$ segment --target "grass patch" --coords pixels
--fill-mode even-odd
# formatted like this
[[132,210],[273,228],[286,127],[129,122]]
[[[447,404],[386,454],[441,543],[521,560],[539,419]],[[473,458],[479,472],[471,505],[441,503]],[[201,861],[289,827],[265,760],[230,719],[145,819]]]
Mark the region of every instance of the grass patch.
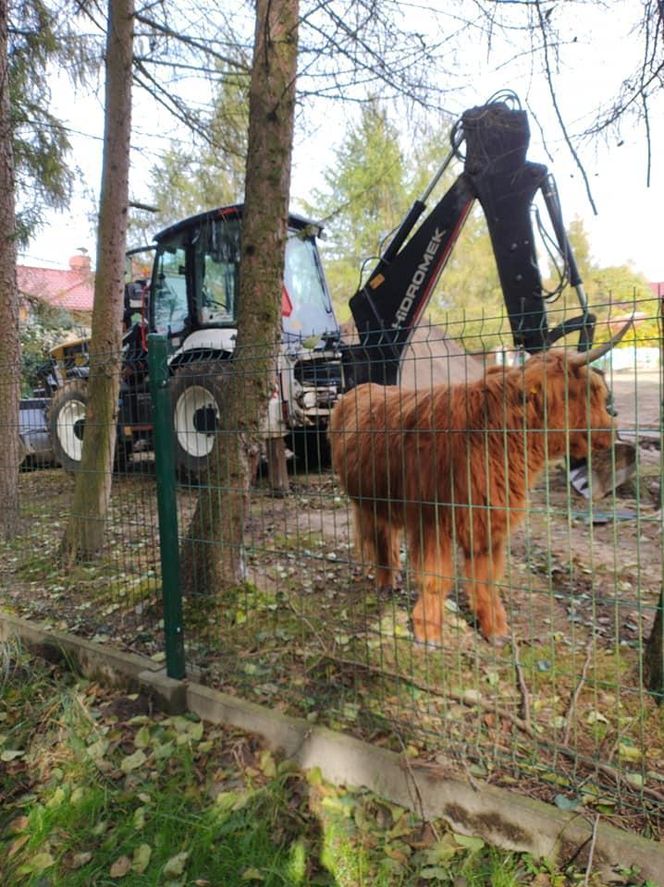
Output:
[[[347,510],[331,476],[293,478],[292,494],[286,500],[254,492],[247,538],[248,583],[222,594],[184,599],[184,633],[189,669],[197,670],[206,684],[342,730],[397,751],[411,746],[424,761],[458,760],[473,774],[553,803],[578,803],[616,824],[650,836],[661,837],[661,809],[641,792],[664,786],[664,737],[660,712],[641,688],[637,639],[647,626],[638,613],[648,614],[646,564],[616,585],[615,577],[601,572],[614,543],[609,528],[595,528],[592,553],[581,533],[570,535],[566,523],[550,530],[533,520],[527,541],[515,536],[509,587],[503,594],[517,641],[533,736],[513,723],[525,706],[511,644],[498,651],[481,640],[460,587],[447,601],[443,649],[426,650],[414,643],[410,619],[414,602],[406,595],[380,594],[354,570]],[[153,476],[115,477],[105,552],[99,561],[63,571],[55,558],[64,528],[73,481],[57,470],[21,476],[22,502],[31,506],[23,512],[19,536],[13,543],[0,543],[0,601],[11,611],[53,627],[159,659],[164,656]],[[179,524],[184,532],[195,503],[196,491],[178,491]],[[662,572],[653,559],[662,546],[654,539],[638,551],[650,554],[658,590]],[[620,774],[621,782],[596,776],[595,762],[609,762]],[[571,705],[583,667],[591,630],[594,649],[573,709]],[[638,590],[647,595],[633,612],[622,605]],[[566,738],[574,759],[555,750]],[[595,573],[583,566],[592,554]]]
[[[351,791],[326,784],[315,770],[304,775],[287,762],[280,762],[254,738],[240,732],[213,727],[192,718],[152,713],[144,697],[113,692],[4,646],[0,694],[0,757],[2,761],[0,827],[0,877],[2,884],[79,887],[120,883],[135,885],[337,885],[341,887],[386,887],[435,883],[515,887],[522,884],[563,885],[577,883],[585,873],[557,871],[526,856],[496,851],[479,839],[453,834],[441,822],[425,823],[408,811],[361,790]],[[626,879],[615,883],[641,883]]]

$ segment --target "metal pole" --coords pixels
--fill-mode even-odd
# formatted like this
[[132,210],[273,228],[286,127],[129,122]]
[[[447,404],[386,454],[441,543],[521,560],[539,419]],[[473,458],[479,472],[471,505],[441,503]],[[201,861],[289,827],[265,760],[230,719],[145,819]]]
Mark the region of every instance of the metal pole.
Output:
[[148,337],[148,358],[150,385],[153,413],[153,431],[156,468],[160,555],[161,560],[166,662],[167,676],[180,680],[186,676],[180,571],[175,462],[171,422],[170,393],[168,386],[168,341],[166,336],[151,333]]
[[[664,439],[664,292],[658,286],[658,326],[659,348],[659,388],[660,410],[659,418],[660,430],[660,441]],[[660,512],[664,507],[664,448],[660,442],[660,487],[659,494]],[[664,563],[662,566],[662,583],[664,587]]]

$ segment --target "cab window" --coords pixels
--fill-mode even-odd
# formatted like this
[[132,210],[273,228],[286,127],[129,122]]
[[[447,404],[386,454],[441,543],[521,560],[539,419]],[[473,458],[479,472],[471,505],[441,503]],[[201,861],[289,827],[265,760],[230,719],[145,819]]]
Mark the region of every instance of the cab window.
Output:
[[213,325],[217,326],[230,325],[235,322],[237,305],[240,252],[240,225],[237,219],[228,220],[223,218],[215,220],[203,227],[196,241],[196,272],[197,308],[198,320],[201,325]]
[[152,284],[151,298],[153,314],[153,327],[156,332],[170,336],[177,335],[183,332],[187,323],[188,313],[186,278],[185,270],[186,254],[183,248],[165,248],[158,252],[155,273]]

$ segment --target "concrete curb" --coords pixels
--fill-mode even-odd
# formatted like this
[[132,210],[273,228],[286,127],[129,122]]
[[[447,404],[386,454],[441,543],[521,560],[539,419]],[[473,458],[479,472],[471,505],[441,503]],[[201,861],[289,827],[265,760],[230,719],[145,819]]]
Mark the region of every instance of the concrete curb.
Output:
[[[16,637],[27,647],[47,659],[63,658],[87,676],[117,686],[147,691],[159,706],[171,712],[189,710],[208,722],[233,726],[261,736],[272,749],[280,751],[303,769],[318,767],[326,780],[339,784],[366,787],[391,802],[400,804],[427,818],[442,817],[459,833],[479,836],[502,849],[532,852],[533,856],[564,861],[574,858],[577,865],[583,865],[593,840],[593,826],[579,814],[565,812],[543,802],[524,797],[507,790],[446,775],[442,767],[425,765],[356,739],[194,683],[170,679],[152,660],[40,627],[0,611],[0,642]],[[641,877],[664,887],[664,848],[659,844],[600,822],[597,827],[594,844],[594,863],[598,868],[619,864],[625,868],[636,867]]]

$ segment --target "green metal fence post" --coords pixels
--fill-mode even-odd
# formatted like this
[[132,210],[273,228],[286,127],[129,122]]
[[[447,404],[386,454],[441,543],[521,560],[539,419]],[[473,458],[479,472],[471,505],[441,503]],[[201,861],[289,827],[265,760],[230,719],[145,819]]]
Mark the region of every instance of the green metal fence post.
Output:
[[168,676],[177,679],[185,677],[185,661],[177,511],[175,462],[171,423],[170,396],[168,385],[168,342],[167,337],[151,333],[148,337],[148,357],[150,384],[153,413],[153,429],[157,482],[157,495],[159,522],[159,537],[163,595],[166,666]]

